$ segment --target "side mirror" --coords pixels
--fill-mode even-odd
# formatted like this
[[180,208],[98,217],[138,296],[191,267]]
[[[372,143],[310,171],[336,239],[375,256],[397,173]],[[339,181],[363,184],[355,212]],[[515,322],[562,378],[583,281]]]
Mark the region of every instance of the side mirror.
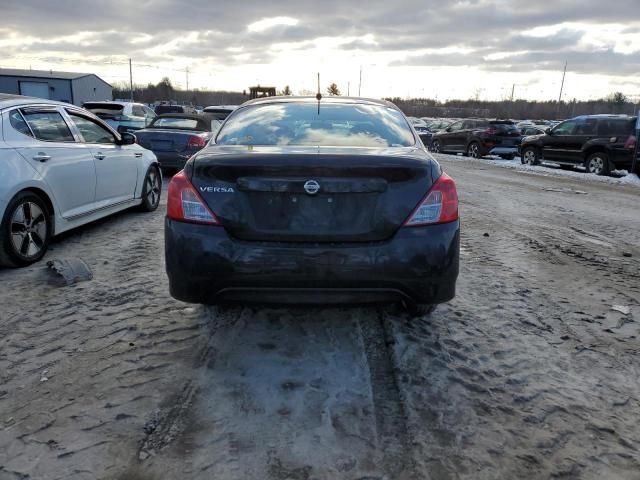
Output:
[[451,127],[447,127],[445,131],[447,132],[451,132],[452,131]]
[[547,128],[545,131],[546,134],[548,135],[552,135],[552,130],[551,128]]
[[119,142],[117,143],[120,145],[131,145],[136,143],[137,139],[135,135],[130,133],[124,132],[126,133],[121,133],[121,138]]

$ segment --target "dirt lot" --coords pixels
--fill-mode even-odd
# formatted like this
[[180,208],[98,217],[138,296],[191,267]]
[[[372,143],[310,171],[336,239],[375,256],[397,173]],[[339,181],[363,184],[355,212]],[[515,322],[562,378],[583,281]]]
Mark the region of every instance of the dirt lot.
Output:
[[44,262],[23,270],[0,270],[0,479],[267,479],[271,480],[370,479],[492,479],[537,478],[640,479],[640,342],[638,338],[640,314],[640,187],[592,181],[588,176],[563,177],[545,176],[439,155],[445,169],[458,181],[463,222],[461,271],[457,298],[428,317],[412,321],[390,308],[238,308],[223,310],[180,303],[169,298],[163,263],[162,209],[154,214],[125,213],[59,237],[45,259],[80,257],[91,266],[95,279],[67,287],[56,285]]

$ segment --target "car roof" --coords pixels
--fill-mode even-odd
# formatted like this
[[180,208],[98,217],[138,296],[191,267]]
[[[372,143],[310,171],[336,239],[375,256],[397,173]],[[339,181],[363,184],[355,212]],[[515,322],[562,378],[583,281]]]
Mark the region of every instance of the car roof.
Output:
[[198,114],[187,113],[173,112],[170,112],[158,115],[154,120],[162,118],[180,118],[200,120],[212,120],[216,118],[211,115],[206,114],[208,113]]
[[[394,104],[389,101],[358,97],[336,96],[323,96],[320,101],[320,104],[324,103],[335,104],[352,104],[375,105],[397,108]],[[270,104],[285,103],[313,103],[317,104],[318,100],[315,96],[274,96],[270,97],[258,98],[245,102],[242,106]]]
[[85,104],[94,104],[98,105],[102,104],[109,105],[122,105],[120,106],[129,105],[139,105],[146,106],[142,103],[137,102],[117,101],[111,101],[105,100],[103,101],[89,101],[82,103]]
[[7,108],[21,105],[36,104],[46,104],[68,106],[74,106],[68,103],[45,99],[41,98],[10,94],[4,94],[0,93],[0,109],[4,109]]
[[238,108],[240,106],[238,105],[211,105],[203,108],[203,110],[209,109],[213,109],[226,110],[232,111]]
[[594,119],[602,118],[607,119],[605,118],[620,119],[626,119],[631,120],[636,117],[634,117],[624,114],[595,114],[591,115],[583,115],[572,118],[575,120],[577,119],[581,119],[596,118]]

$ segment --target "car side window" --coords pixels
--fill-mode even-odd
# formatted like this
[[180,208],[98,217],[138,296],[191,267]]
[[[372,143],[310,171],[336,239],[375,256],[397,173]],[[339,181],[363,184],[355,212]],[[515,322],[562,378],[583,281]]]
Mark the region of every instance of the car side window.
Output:
[[105,128],[92,120],[74,113],[68,112],[72,120],[80,132],[83,138],[85,143],[96,144],[115,144],[117,139]]
[[19,110],[16,109],[10,112],[9,117],[11,126],[16,130],[21,133],[28,136],[33,137],[33,135],[30,129]]
[[570,120],[572,121],[566,121],[558,125],[553,131],[553,135],[573,135],[576,127],[576,121]]
[[46,141],[63,142],[76,142],[67,124],[60,113],[56,111],[48,111],[26,110],[23,113],[25,119],[37,139]]
[[587,119],[584,121],[577,123],[575,134],[578,135],[594,135],[596,132],[597,121],[594,119]]
[[139,105],[133,105],[132,108],[132,115],[138,117],[144,117],[145,115],[145,113],[143,107]]
[[452,124],[451,124],[449,128],[450,128],[452,132],[461,130],[463,127],[463,123],[464,122],[460,121]]
[[601,119],[598,123],[598,135],[605,136],[609,136],[628,135],[633,132],[634,122],[624,119]]
[[155,112],[151,109],[149,107],[143,106],[143,109],[146,116],[151,119],[155,118],[156,116]]

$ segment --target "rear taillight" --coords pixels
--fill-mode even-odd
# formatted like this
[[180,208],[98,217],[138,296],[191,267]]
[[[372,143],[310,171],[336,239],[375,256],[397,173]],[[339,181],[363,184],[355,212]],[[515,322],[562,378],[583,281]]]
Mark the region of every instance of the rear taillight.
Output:
[[217,218],[204,202],[183,171],[174,175],[168,186],[167,207],[167,214],[168,218],[179,221],[219,225]]
[[187,147],[191,149],[199,149],[203,148],[206,144],[206,142],[205,138],[200,136],[195,135],[191,135],[193,136],[190,136],[187,143]]
[[636,146],[637,139],[635,135],[631,134],[625,143],[624,148],[627,149],[631,150],[635,150]]
[[447,174],[443,173],[431,188],[426,196],[418,205],[403,225],[409,227],[453,222],[459,218],[458,211],[458,198],[455,183]]

